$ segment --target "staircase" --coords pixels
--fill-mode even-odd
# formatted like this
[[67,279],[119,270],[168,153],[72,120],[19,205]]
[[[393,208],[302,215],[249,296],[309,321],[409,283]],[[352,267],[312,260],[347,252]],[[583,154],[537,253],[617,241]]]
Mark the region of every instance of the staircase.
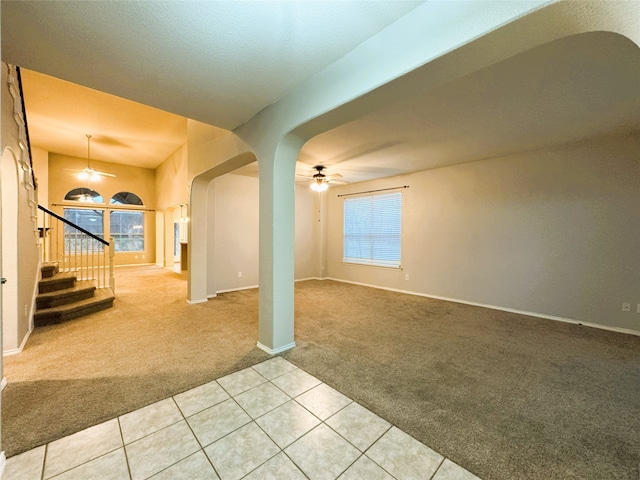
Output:
[[60,323],[113,307],[114,296],[110,288],[96,288],[94,281],[78,281],[75,273],[59,272],[57,264],[49,263],[42,266],[42,278],[39,282],[38,289],[39,293],[36,299],[36,311],[34,315],[34,323],[36,327]]

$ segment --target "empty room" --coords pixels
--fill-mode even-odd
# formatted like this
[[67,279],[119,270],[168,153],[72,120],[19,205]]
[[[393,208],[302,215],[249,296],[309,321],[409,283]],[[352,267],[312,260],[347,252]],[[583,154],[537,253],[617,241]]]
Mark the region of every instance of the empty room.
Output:
[[2,2],[2,344],[2,478],[403,479],[638,479],[640,466],[640,169],[640,8],[635,2],[495,1],[253,2]]

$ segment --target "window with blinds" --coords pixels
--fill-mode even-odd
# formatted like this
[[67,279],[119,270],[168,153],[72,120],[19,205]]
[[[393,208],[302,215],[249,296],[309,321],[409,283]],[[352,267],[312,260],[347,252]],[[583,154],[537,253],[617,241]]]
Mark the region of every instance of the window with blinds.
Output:
[[402,195],[400,191],[395,193],[349,198],[344,200],[343,257],[343,262],[389,267],[400,267],[401,261],[401,230],[402,208]]

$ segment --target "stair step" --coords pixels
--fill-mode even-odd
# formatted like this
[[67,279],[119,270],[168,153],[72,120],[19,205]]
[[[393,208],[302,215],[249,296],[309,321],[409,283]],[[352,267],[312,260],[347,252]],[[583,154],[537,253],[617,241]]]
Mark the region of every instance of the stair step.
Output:
[[38,290],[39,294],[47,293],[60,290],[68,289],[73,287],[76,281],[76,277],[74,273],[63,273],[65,272],[56,274],[54,277],[49,278],[45,278],[39,281],[38,286],[39,286]]
[[40,310],[36,311],[34,315],[34,325],[37,327],[61,323],[70,320],[74,319],[112,307],[115,298],[110,289],[106,288],[96,289],[93,297],[73,303]]
[[56,263],[46,263],[42,265],[41,270],[42,278],[50,278],[57,274],[58,272],[58,264]]
[[96,288],[93,282],[89,281],[76,281],[75,285],[71,288],[64,289],[46,293],[40,294],[36,297],[36,305],[38,310],[50,308],[75,302],[93,297]]

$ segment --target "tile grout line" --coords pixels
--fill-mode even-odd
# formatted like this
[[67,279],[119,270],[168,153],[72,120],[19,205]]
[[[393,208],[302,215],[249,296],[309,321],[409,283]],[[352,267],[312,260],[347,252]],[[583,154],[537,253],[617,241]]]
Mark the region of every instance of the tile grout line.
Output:
[[122,430],[122,426],[120,420],[120,416],[118,416],[117,419],[120,435],[122,442],[122,448],[125,456],[125,460],[127,467],[129,478],[132,479],[133,477],[132,475],[125,443],[124,436]]
[[[171,397],[178,408],[187,426],[191,432],[196,441],[200,447],[200,451],[202,452],[205,457],[207,461],[211,466],[218,478],[221,478],[218,472],[213,463],[205,451],[204,447],[195,433],[192,427],[188,421],[187,418],[175,399],[174,397]],[[195,452],[162,470],[163,471],[168,469],[180,462],[193,455],[198,452]],[[226,390],[225,393],[229,393]],[[221,389],[223,387],[220,385]]]
[[435,478],[438,472],[442,466],[444,462],[446,459],[447,458],[443,456],[443,458],[436,469],[433,474],[430,478],[430,480],[436,479]]
[[50,441],[49,443],[46,443],[45,446],[42,462],[41,476],[41,480],[44,480],[45,470],[47,455]]

